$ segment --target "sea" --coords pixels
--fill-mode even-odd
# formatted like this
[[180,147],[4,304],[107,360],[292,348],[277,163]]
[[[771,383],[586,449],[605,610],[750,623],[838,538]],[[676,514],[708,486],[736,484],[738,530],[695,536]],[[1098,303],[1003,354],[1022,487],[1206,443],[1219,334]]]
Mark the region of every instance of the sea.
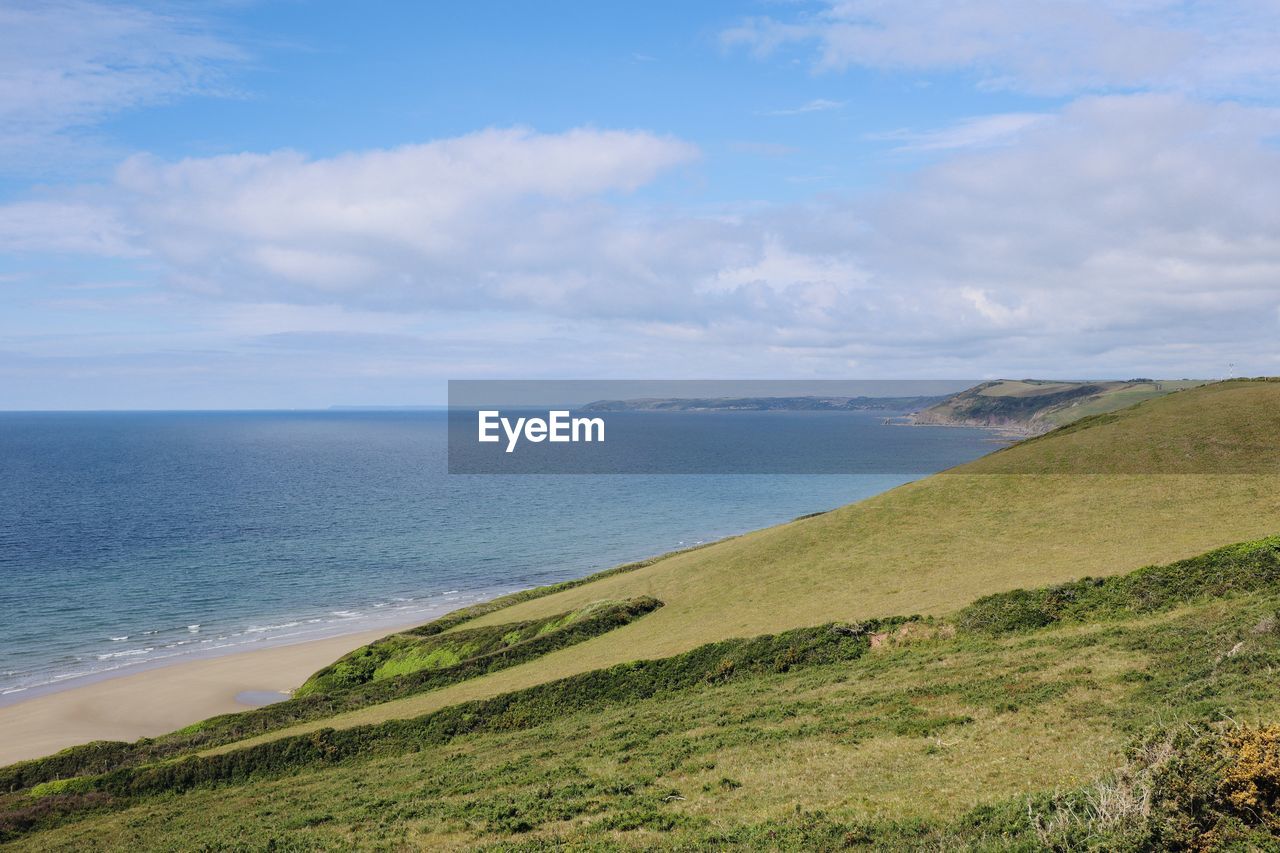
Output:
[[[901,427],[887,422],[889,411],[828,414],[824,436],[847,431],[849,452],[871,461],[872,474],[448,474],[446,413],[442,411],[292,411],[288,412],[164,412],[0,413],[0,704],[168,662],[428,620],[441,614],[501,594],[573,578],[618,564],[730,536],[869,497],[920,476],[919,459],[927,459],[930,470],[950,467],[993,450],[996,438],[985,429]],[[791,453],[803,452],[812,420],[771,412],[769,426]],[[752,417],[731,412],[694,415],[702,431],[711,419]],[[752,432],[739,421],[725,421],[727,438]]]

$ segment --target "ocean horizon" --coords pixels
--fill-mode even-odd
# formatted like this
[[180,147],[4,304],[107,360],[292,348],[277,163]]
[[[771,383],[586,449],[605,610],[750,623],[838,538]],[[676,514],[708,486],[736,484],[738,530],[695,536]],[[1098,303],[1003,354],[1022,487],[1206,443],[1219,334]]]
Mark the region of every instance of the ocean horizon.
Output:
[[[341,409],[309,411],[0,412],[0,606],[8,616],[0,626],[0,704],[166,663],[428,620],[468,604],[743,533],[872,496],[923,474],[466,475],[446,473],[446,412],[434,409]],[[941,470],[991,450],[992,433],[982,429],[903,428],[887,425],[883,411],[832,414],[848,432],[850,449],[890,470],[926,456]],[[789,422],[801,438],[804,419]]]

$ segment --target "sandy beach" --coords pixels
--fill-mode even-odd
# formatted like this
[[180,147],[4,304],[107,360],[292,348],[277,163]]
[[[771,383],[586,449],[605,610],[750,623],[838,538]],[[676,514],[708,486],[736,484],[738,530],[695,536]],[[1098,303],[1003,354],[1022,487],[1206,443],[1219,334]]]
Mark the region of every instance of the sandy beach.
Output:
[[363,632],[176,663],[103,680],[39,696],[0,709],[0,765],[50,754],[66,747],[95,740],[129,740],[162,734],[208,717],[249,708],[235,699],[244,691],[286,691],[297,687],[313,672],[351,650],[395,631],[394,626]]

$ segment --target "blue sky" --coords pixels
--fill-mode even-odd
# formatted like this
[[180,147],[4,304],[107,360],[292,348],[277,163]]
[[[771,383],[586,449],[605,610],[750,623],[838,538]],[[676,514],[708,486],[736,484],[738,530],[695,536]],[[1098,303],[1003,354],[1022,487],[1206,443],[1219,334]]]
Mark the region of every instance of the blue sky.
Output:
[[1193,376],[1280,372],[1274,344],[1280,315],[1280,12],[1274,3],[955,1],[950,2],[458,3],[221,2],[156,4],[0,1],[0,408],[298,407],[440,402],[446,378]]
[[709,203],[802,198],[812,193],[815,175],[829,176],[823,190],[863,187],[908,164],[889,143],[867,139],[874,134],[943,124],[975,114],[1029,109],[1043,101],[1006,91],[979,92],[966,80],[856,69],[847,73],[815,75],[801,50],[763,62],[725,45],[723,35],[751,12],[769,11],[771,4],[713,3],[378,3],[359,9],[349,3],[293,2],[238,7],[208,16],[247,55],[220,69],[227,97],[193,97],[148,110],[122,112],[100,128],[127,150],[150,152],[167,159],[297,147],[316,157],[463,135],[485,127],[529,126],[547,134],[583,127],[649,129],[696,141],[708,154],[700,169],[700,185],[686,188],[683,197]]

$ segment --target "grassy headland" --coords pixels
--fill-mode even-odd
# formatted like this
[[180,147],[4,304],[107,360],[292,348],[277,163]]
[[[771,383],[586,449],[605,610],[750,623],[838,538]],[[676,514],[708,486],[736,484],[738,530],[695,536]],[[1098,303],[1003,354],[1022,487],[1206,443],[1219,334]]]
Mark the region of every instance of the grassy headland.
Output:
[[1089,416],[1115,411],[1149,399],[1204,384],[1197,380],[1166,380],[1134,379],[1126,381],[1091,381],[1087,382],[1020,380],[998,380],[984,383],[948,397],[915,413],[912,418],[914,423],[925,425],[981,426],[1004,428],[1026,434],[1039,434]]

